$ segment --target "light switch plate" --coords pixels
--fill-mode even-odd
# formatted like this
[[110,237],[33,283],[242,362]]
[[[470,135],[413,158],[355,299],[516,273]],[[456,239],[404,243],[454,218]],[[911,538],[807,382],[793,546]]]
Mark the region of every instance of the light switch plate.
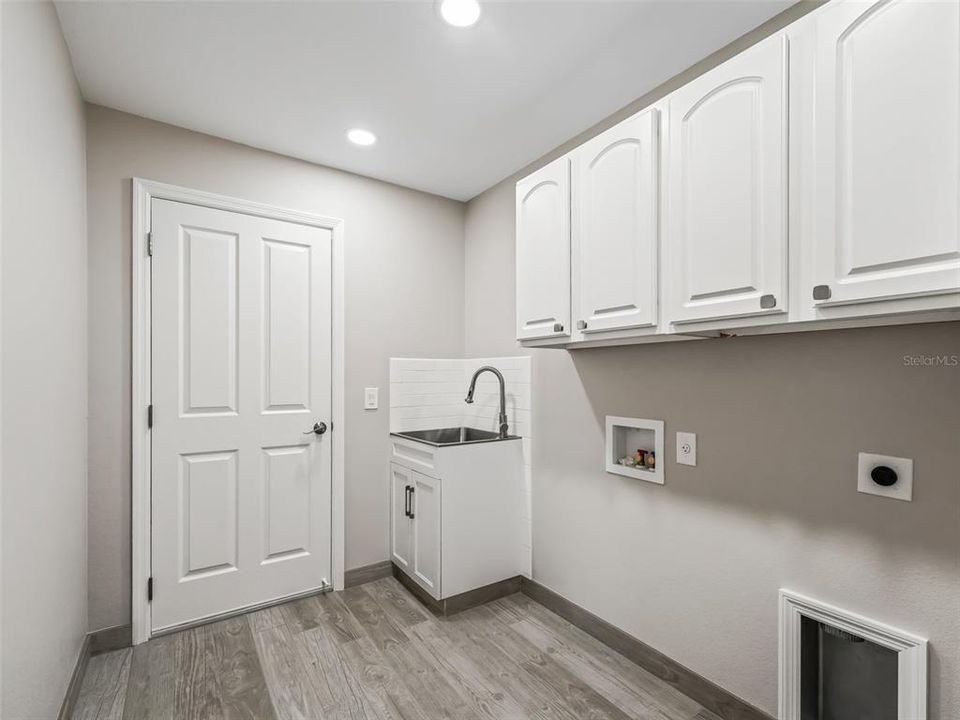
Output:
[[695,433],[683,432],[677,432],[676,437],[676,463],[686,465],[697,466],[697,439]]
[[373,410],[378,408],[378,387],[368,387],[364,389],[364,409]]
[[[858,492],[905,501],[912,501],[913,459],[904,458],[861,452],[858,456]],[[898,479],[893,485],[883,486],[874,482],[871,476],[871,470],[881,465],[890,467],[897,473]]]

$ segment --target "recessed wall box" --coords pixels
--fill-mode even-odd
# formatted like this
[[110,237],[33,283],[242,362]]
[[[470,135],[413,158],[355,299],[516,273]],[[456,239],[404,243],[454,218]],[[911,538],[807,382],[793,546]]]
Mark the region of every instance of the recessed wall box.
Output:
[[[659,420],[606,416],[605,466],[606,472],[660,484],[664,484],[664,422]],[[625,463],[624,458],[635,458],[639,450],[642,454],[653,453],[655,460],[653,467],[646,463],[640,465]]]

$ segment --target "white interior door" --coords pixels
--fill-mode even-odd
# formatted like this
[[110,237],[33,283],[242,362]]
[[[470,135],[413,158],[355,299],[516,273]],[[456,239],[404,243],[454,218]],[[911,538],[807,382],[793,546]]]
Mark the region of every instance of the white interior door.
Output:
[[152,405],[152,629],[158,630],[321,587],[331,576],[331,436],[306,433],[318,422],[331,423],[331,231],[164,200],[152,201]]
[[820,11],[817,22],[816,123],[814,133],[816,146],[817,220],[811,240],[815,254],[815,274],[806,296],[822,306],[948,293],[960,291],[960,228],[958,222],[960,179],[960,3],[892,0],[885,2],[838,2]]
[[669,204],[664,245],[669,321],[679,323],[784,312],[787,307],[786,287],[787,269],[787,44],[784,36],[771,37],[675,91],[669,102],[669,158],[667,163]]
[[659,114],[657,109],[649,109],[619,124],[588,141],[573,153],[573,271],[577,330],[586,333],[649,326],[657,324],[658,292]]

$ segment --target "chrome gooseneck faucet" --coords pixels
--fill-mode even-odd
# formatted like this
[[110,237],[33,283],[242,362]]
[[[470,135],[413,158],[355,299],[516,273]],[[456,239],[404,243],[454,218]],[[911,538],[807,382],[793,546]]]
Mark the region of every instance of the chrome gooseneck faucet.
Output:
[[485,371],[493,373],[497,378],[499,382],[499,396],[500,402],[498,418],[499,432],[500,438],[508,438],[508,427],[505,404],[505,382],[501,372],[494,367],[490,366],[484,366],[477,369],[471,380],[465,402],[472,405],[476,382],[479,375]]

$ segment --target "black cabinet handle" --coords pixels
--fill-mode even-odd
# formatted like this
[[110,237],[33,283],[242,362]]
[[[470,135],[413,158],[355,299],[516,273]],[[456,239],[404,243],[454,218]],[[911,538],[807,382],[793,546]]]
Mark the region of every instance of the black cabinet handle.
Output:
[[410,507],[409,516],[412,520],[415,516],[412,504],[413,500],[413,496],[415,491],[415,486],[410,486]]
[[410,518],[410,492],[411,488],[408,484],[405,488],[405,503],[404,512],[406,517]]

